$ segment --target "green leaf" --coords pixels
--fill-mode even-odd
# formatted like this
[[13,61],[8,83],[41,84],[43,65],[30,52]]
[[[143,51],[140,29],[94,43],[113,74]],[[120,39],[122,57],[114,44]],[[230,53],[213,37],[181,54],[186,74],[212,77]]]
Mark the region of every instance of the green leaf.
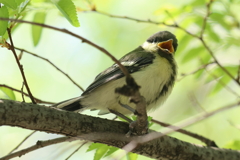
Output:
[[196,73],[194,74],[196,79],[199,79],[204,72],[206,70],[202,69],[200,70]]
[[211,95],[213,95],[217,93],[226,86],[231,79],[227,76],[222,76],[224,77],[219,78],[217,83],[216,84],[214,88],[211,92]]
[[230,46],[237,45],[235,46],[240,46],[239,42],[239,38],[232,37],[228,37],[227,40],[227,45]]
[[99,160],[103,157],[106,157],[113,154],[114,152],[118,150],[118,148],[110,146],[104,144],[96,143],[92,143],[89,147],[87,151],[88,152],[94,150],[96,150],[94,157],[94,160]]
[[180,53],[187,49],[188,49],[190,40],[194,39],[193,38],[187,34],[184,35],[186,36],[183,36],[180,40],[179,38],[179,42],[181,42],[181,45],[179,45],[177,50],[177,54],[175,55],[180,55],[178,53]]
[[182,63],[185,63],[193,59],[194,58],[200,56],[198,55],[202,55],[200,54],[206,49],[202,47],[204,46],[202,46],[198,47],[200,46],[197,47],[192,49],[188,51],[188,54],[184,56],[183,60],[182,58]]
[[[3,36],[5,33],[7,29],[8,25],[8,21],[0,21],[0,36]],[[5,18],[9,18],[9,15],[8,10],[6,6],[2,6],[0,9],[0,17]]]
[[218,24],[220,24],[222,28],[223,27],[226,31],[227,29],[227,31],[231,29],[231,27],[227,22],[226,24],[225,18],[227,14],[228,13],[222,12],[223,13],[219,13],[213,12],[215,13],[210,14],[210,19],[217,23]]
[[220,35],[215,32],[212,28],[212,24],[211,26],[209,25],[207,25],[206,30],[208,37],[214,41],[218,43],[221,41],[220,36]]
[[133,153],[129,152],[131,153],[129,153],[126,155],[127,159],[128,160],[137,160],[138,156],[137,154]]
[[94,156],[94,160],[100,160],[108,150],[109,148],[109,146],[102,144],[101,147],[99,147],[96,151]]
[[[24,0],[16,0],[16,1],[18,7],[22,2],[26,1]],[[28,1],[30,0],[27,0]]]
[[2,3],[8,7],[14,9],[18,8],[17,7],[17,4],[15,0],[0,0],[0,3]]
[[240,140],[235,140],[233,141],[232,141],[228,143],[223,147],[225,148],[237,150],[240,150]]
[[192,1],[192,2],[187,4],[189,7],[189,5],[193,7],[191,8],[200,7],[205,7],[207,1],[205,0],[199,0],[201,1],[197,0],[196,0]]
[[[42,31],[43,28],[40,26],[32,25],[32,35],[34,46],[38,46],[37,45],[39,42],[41,37]],[[45,22],[46,14],[45,12],[39,12],[35,13],[33,21],[39,23],[43,23]]]
[[78,27],[80,26],[76,12],[76,8],[74,4],[71,0],[51,0],[56,6],[59,10],[64,16],[73,26]]
[[224,68],[228,70],[233,76],[236,75],[237,75],[238,70],[239,66],[235,65],[237,66],[224,66]]
[[[211,91],[211,95],[212,95],[219,92],[222,89],[232,80],[220,67],[217,67],[217,68],[213,70],[207,79],[207,81],[214,80],[214,79],[218,79],[218,81],[215,86],[213,90]],[[238,70],[238,66],[224,66],[224,67],[228,72],[234,76],[235,75],[236,75]]]
[[110,155],[111,155],[118,150],[119,150],[119,149],[115,147],[109,146],[109,148],[107,152],[104,156],[105,157],[109,156]]
[[203,54],[199,57],[201,57],[200,61],[202,62],[200,63],[208,64],[206,63],[210,62],[211,58],[212,58],[210,54],[206,53],[208,54]]
[[16,100],[16,98],[14,93],[11,89],[3,87],[0,87],[0,90],[6,94],[8,98],[12,100]]
[[[18,6],[18,15],[17,18],[20,16],[20,14],[25,10],[26,6],[29,4],[30,0],[21,0],[21,1],[19,1],[19,6]],[[20,3],[21,2],[21,3]]]
[[98,143],[92,143],[88,148],[87,152],[94,150],[100,147],[101,147],[102,144]]

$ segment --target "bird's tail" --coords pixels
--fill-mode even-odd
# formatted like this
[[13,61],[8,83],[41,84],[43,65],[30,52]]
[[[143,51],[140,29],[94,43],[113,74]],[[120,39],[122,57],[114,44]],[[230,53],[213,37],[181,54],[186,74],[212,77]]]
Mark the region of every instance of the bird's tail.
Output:
[[70,111],[78,111],[82,109],[83,109],[83,107],[80,103],[80,101],[81,97],[75,97],[77,98],[73,98],[68,100],[63,101],[53,105],[53,107],[55,107],[63,110]]

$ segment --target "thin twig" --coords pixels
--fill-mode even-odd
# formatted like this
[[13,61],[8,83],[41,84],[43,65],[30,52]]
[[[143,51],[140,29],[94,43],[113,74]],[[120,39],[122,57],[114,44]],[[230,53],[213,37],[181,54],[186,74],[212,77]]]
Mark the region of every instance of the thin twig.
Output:
[[211,0],[206,4],[206,8],[207,12],[205,18],[204,16],[202,27],[199,38],[202,39],[203,37],[203,35],[207,25],[207,20],[210,15],[211,6],[213,2],[213,0]]
[[208,46],[204,40],[203,38],[201,39],[200,40],[204,46],[208,51],[216,63],[227,75],[239,85],[240,85],[240,81],[239,83],[230,72],[225,68],[221,65],[215,56],[213,52]]
[[32,24],[30,25],[35,25],[50,29],[62,32],[63,33],[69,34],[70,35],[81,40],[82,40],[83,43],[86,43],[99,50],[104,53],[108,56],[117,64],[118,64],[119,67],[126,77],[130,78],[131,76],[126,68],[115,58],[112,54],[102,47],[101,47],[98,45],[81,36],[78,35],[65,29],[62,29],[48,25],[40,23],[28,21],[15,19],[3,18],[0,17],[0,20],[7,21],[13,21],[21,23]]
[[238,129],[239,131],[240,129],[240,125],[238,125],[234,124],[231,120],[228,120],[229,124],[234,127]]
[[158,25],[164,25],[170,27],[176,27],[175,24],[167,24],[164,22],[160,22],[149,20],[151,19],[145,20],[139,19],[131,17],[126,16],[122,16],[109,14],[108,13],[96,10],[92,12],[96,12],[96,13],[111,17],[116,18],[123,19],[132,20],[137,22],[146,23],[150,23]]
[[198,39],[202,42],[203,45],[207,50],[217,64],[227,75],[239,85],[240,85],[240,81],[239,83],[234,77],[228,70],[223,67],[217,59],[213,52],[206,43],[203,36],[207,23],[207,20],[210,15],[211,6],[214,1],[215,0],[210,0],[208,4],[207,2],[206,9],[207,7],[207,12],[205,18],[204,16],[202,28],[200,35]]
[[11,51],[12,51],[18,66],[20,71],[25,85],[30,98],[33,104],[37,104],[36,103],[32,94],[30,90],[29,86],[27,82],[27,80],[24,73],[23,68],[23,67],[20,63],[17,55],[15,51],[13,42],[11,34],[11,30],[9,28],[7,29],[11,45],[10,46]]
[[206,112],[206,111],[199,101],[198,102],[197,98],[194,93],[190,94],[189,93],[189,98],[192,103],[193,106],[196,106],[196,110],[201,110],[198,112]]
[[84,141],[81,145],[68,156],[65,160],[67,160],[73,156],[77,151],[85,145],[88,141]]
[[8,154],[9,156],[11,154],[21,146],[25,141],[35,133],[38,131],[34,131],[32,132],[21,141],[16,147],[11,150]]
[[84,91],[84,89],[78,84],[67,74],[58,67],[53,63],[49,60],[45,58],[31,52],[24,49],[23,49],[16,47],[15,48],[15,49],[20,50],[22,52],[24,52],[36,57],[41,59],[47,62],[60,72],[64,75],[74,84],[81,90]]
[[182,27],[180,26],[174,21],[174,24],[168,24],[164,22],[159,22],[148,19],[149,20],[143,20],[139,19],[126,16],[121,16],[109,14],[101,11],[96,10],[93,12],[97,12],[96,13],[111,17],[115,18],[124,19],[135,21],[141,23],[149,23],[157,25],[163,25],[169,27],[178,28],[182,30],[186,33],[192,36],[197,38],[198,36],[188,31]]
[[230,86],[226,86],[228,85],[226,84],[220,79],[218,78],[220,77],[218,77],[212,73],[210,73],[207,69],[206,71],[207,73],[213,77],[215,81],[216,81],[221,85],[228,91],[238,97],[240,97],[240,95],[229,87]]
[[[4,84],[0,84],[0,87],[8,88],[9,89],[15,91],[28,97],[29,97],[28,93],[22,91],[17,89]],[[41,100],[37,98],[34,97],[35,101],[38,103],[50,104],[54,104],[56,103]]]
[[203,142],[208,146],[215,147],[217,147],[216,143],[213,141],[207,138],[202,136],[195,133],[190,132],[186,130],[178,128],[177,126],[174,126],[170,124],[163,122],[153,119],[151,121],[160,125],[166,127],[173,129],[177,129],[176,132],[179,132],[194,138],[199,140]]
[[215,64],[215,62],[210,62],[201,66],[195,70],[188,73],[183,73],[179,74],[182,76],[176,81],[180,81],[187,76],[192,75],[203,69],[204,69],[210,65]]
[[21,150],[17,152],[15,152],[9,155],[5,156],[1,158],[0,159],[1,160],[8,160],[15,157],[20,157],[25,154],[38,149],[41,148],[51,145],[64,142],[66,141],[70,141],[75,139],[77,138],[71,137],[62,137],[58,138],[44,141],[37,141],[36,144],[28,148]]
[[25,85],[23,81],[22,85],[21,92],[23,102],[25,102],[24,96],[23,92],[24,86]]
[[[21,60],[23,55],[23,51],[20,51],[20,54],[18,56],[18,60]],[[15,48],[16,50],[16,47]]]
[[240,81],[240,63],[239,61],[238,71],[237,72],[237,77],[236,79],[239,83]]

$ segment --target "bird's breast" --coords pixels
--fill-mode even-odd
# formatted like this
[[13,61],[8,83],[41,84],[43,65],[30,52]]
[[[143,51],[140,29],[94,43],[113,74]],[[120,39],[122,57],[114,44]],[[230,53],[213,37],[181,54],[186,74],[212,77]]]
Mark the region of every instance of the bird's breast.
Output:
[[156,56],[156,57],[153,61],[153,63],[140,71],[132,74],[133,77],[136,81],[141,87],[140,89],[140,93],[145,97],[147,104],[147,110],[152,109],[157,107],[161,105],[167,98],[171,92],[173,87],[176,76],[176,64],[174,60],[170,62],[169,60],[160,56]]

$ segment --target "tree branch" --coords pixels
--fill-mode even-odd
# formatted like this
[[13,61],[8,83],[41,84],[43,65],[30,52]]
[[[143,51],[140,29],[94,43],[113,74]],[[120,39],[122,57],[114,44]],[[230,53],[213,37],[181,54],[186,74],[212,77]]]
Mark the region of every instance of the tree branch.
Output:
[[[25,141],[35,133],[36,133],[36,131],[32,131],[29,135],[24,138],[17,146],[10,151],[8,155],[12,154],[12,153],[20,147]],[[0,158],[0,160],[1,160],[1,159]]]
[[171,128],[176,130],[176,132],[178,132],[182,133],[191,137],[199,140],[206,144],[206,145],[210,147],[210,146],[214,147],[218,147],[215,142],[207,138],[202,136],[195,133],[190,132],[186,130],[180,128],[176,126],[169,124],[153,119],[151,121],[165,127]]
[[8,160],[12,158],[25,155],[25,154],[38,149],[41,148],[51,145],[64,142],[69,141],[76,138],[68,137],[59,137],[61,138],[50,139],[52,140],[41,141],[37,141],[35,145],[32,146],[14,153],[7,155],[1,158],[0,159],[1,160]]
[[[176,158],[180,160],[185,159],[197,160],[202,159],[210,159],[212,158],[220,160],[227,159],[236,160],[240,159],[240,151],[236,151],[225,149],[219,149],[211,147],[207,147],[196,145],[181,141],[171,137],[165,136],[149,141],[146,140],[149,134],[142,136],[125,137],[125,135],[128,131],[128,124],[123,122],[113,121],[96,117],[87,116],[72,112],[61,111],[61,110],[49,107],[26,103],[22,103],[9,100],[0,100],[0,125],[5,125],[16,126],[29,129],[65,135],[87,140],[106,144],[120,148],[133,141],[137,142],[141,142],[132,152],[157,159],[166,159],[168,160]],[[161,135],[161,133],[153,132],[151,134]],[[20,110],[22,114],[19,114]]]
[[11,45],[10,46],[10,50],[12,51],[18,66],[20,71],[25,85],[28,92],[30,98],[32,102],[32,103],[36,104],[36,103],[32,94],[28,85],[23,69],[23,67],[20,63],[16,53],[15,50],[15,49],[12,38],[11,34],[11,30],[9,28],[7,29]]
[[[0,84],[0,87],[8,88],[9,89],[16,92],[21,93],[21,94],[27,96],[28,97],[30,96],[26,93],[18,89],[12,87],[4,84]],[[45,101],[44,101],[35,97],[34,98],[37,103],[48,104],[54,104],[56,103]]]
[[16,47],[14,48],[18,50],[22,52],[21,53],[25,52],[26,53],[41,59],[47,62],[60,72],[64,75],[74,84],[81,90],[84,91],[84,89],[71,78],[68,74],[63,71],[52,62],[46,58],[43,57],[31,52],[24,49],[23,49]]

